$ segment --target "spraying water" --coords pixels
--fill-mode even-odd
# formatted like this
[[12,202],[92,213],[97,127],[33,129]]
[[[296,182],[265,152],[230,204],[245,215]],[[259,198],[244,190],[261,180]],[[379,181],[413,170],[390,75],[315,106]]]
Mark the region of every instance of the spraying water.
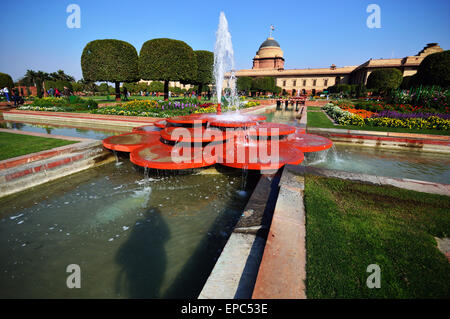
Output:
[[234,55],[231,38],[231,34],[228,30],[228,23],[223,11],[220,15],[218,28],[216,32],[216,40],[214,50],[214,69],[213,74],[215,81],[217,102],[221,104],[222,98],[223,82],[227,71],[231,72],[229,80],[230,94],[225,97],[228,103],[228,106],[238,106],[239,100],[236,91],[236,78],[234,74]]

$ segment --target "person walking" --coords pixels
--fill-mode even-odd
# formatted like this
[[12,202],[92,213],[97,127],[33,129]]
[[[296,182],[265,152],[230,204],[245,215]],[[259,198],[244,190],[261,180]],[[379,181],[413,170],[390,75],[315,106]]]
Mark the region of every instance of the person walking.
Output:
[[19,105],[20,97],[18,88],[14,88],[13,91],[14,95],[13,100],[14,98],[14,106],[17,107]]
[[6,86],[3,90],[3,92],[6,98],[7,102],[10,102],[9,93],[9,91],[7,87]]
[[71,92],[69,88],[65,86],[64,85],[63,95],[67,97],[71,96]]
[[124,85],[123,90],[124,100],[127,101],[128,101],[128,92],[126,87]]

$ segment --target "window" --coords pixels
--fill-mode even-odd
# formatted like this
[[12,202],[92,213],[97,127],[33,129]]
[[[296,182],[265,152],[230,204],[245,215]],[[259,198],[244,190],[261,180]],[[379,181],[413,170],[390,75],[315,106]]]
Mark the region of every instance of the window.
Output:
[[313,80],[313,86],[317,86],[316,85],[317,80]]
[[307,80],[303,80],[303,86],[306,86]]
[[296,80],[293,80],[293,85],[295,88],[296,84]]
[[328,85],[328,79],[325,79],[324,82],[324,86],[327,87]]
[[283,86],[286,86],[286,81],[284,79],[283,84]]

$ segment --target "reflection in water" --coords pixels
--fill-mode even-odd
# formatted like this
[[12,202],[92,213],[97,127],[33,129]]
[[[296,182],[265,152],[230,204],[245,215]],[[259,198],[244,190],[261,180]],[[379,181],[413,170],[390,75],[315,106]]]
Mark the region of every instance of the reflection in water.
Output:
[[450,184],[450,160],[447,154],[393,150],[370,147],[357,146],[335,143],[331,149],[320,152],[306,154],[304,165],[308,165],[325,168],[396,178],[406,178],[448,184]]
[[18,130],[28,132],[32,132],[65,136],[72,137],[86,138],[95,139],[103,139],[112,135],[122,134],[124,132],[119,132],[106,130],[94,129],[84,129],[72,127],[52,125],[42,124],[35,124],[23,123],[7,121],[0,121],[0,127],[3,128]]
[[[412,150],[393,150],[385,148],[370,147],[336,143],[331,149],[319,152],[305,153],[305,159],[302,165],[307,165],[319,167],[388,177],[413,179],[448,184],[450,184],[450,158],[445,154],[423,152]],[[266,113],[267,121],[291,124],[295,124],[295,112],[285,109]]]

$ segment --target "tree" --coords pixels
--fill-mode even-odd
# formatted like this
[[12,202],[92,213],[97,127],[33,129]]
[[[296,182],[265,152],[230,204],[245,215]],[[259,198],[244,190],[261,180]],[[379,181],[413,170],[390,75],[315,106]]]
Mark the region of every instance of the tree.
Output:
[[133,82],[139,80],[138,63],[138,57],[136,49],[130,44],[124,41],[112,39],[106,39],[104,40],[95,40],[88,43],[84,49],[81,58],[81,66],[84,79],[88,81],[103,81],[115,83],[116,100],[120,100],[120,82]]
[[164,92],[164,83],[157,81],[152,81],[148,87],[148,90],[151,92]]
[[426,56],[419,66],[416,79],[415,79],[418,83],[416,84],[429,85],[437,85],[446,88],[450,87],[450,49],[445,51],[436,53]]
[[196,58],[197,66],[197,75],[195,81],[192,82],[193,84],[198,85],[198,98],[201,99],[201,94],[203,91],[203,87],[208,85],[212,83],[213,81],[214,54],[214,53],[209,51],[203,50],[198,50],[194,52]]
[[11,76],[5,73],[0,73],[0,89],[3,89],[5,87],[11,88],[14,87],[14,84],[12,79]]
[[28,86],[36,86],[37,72],[36,72],[32,70],[27,70],[26,74],[25,75],[20,81],[23,85]]
[[72,88],[74,92],[79,92],[83,91],[83,85],[79,82],[73,82],[72,84]]
[[247,92],[251,90],[252,86],[252,78],[250,77],[244,76],[242,77],[238,77],[237,80],[237,90]]
[[72,76],[65,74],[66,73],[62,70],[57,70],[57,72],[53,72],[49,74],[50,78],[54,81],[59,81],[74,82],[75,80],[76,79]]
[[140,77],[145,80],[164,81],[164,99],[168,100],[169,85],[169,81],[179,81],[183,83],[191,83],[195,82],[197,74],[197,60],[194,52],[191,47],[182,41],[178,40],[162,38],[146,41],[142,46],[139,57],[139,65]]
[[401,83],[403,78],[400,70],[393,68],[387,68],[385,69],[378,69],[373,71],[369,76],[367,82],[367,88],[379,91],[381,93],[387,93],[387,91],[398,88]]
[[267,92],[274,92],[276,89],[276,85],[275,78],[271,77],[261,77],[257,78],[252,79],[252,85],[251,87],[252,91],[261,92],[264,94]]

